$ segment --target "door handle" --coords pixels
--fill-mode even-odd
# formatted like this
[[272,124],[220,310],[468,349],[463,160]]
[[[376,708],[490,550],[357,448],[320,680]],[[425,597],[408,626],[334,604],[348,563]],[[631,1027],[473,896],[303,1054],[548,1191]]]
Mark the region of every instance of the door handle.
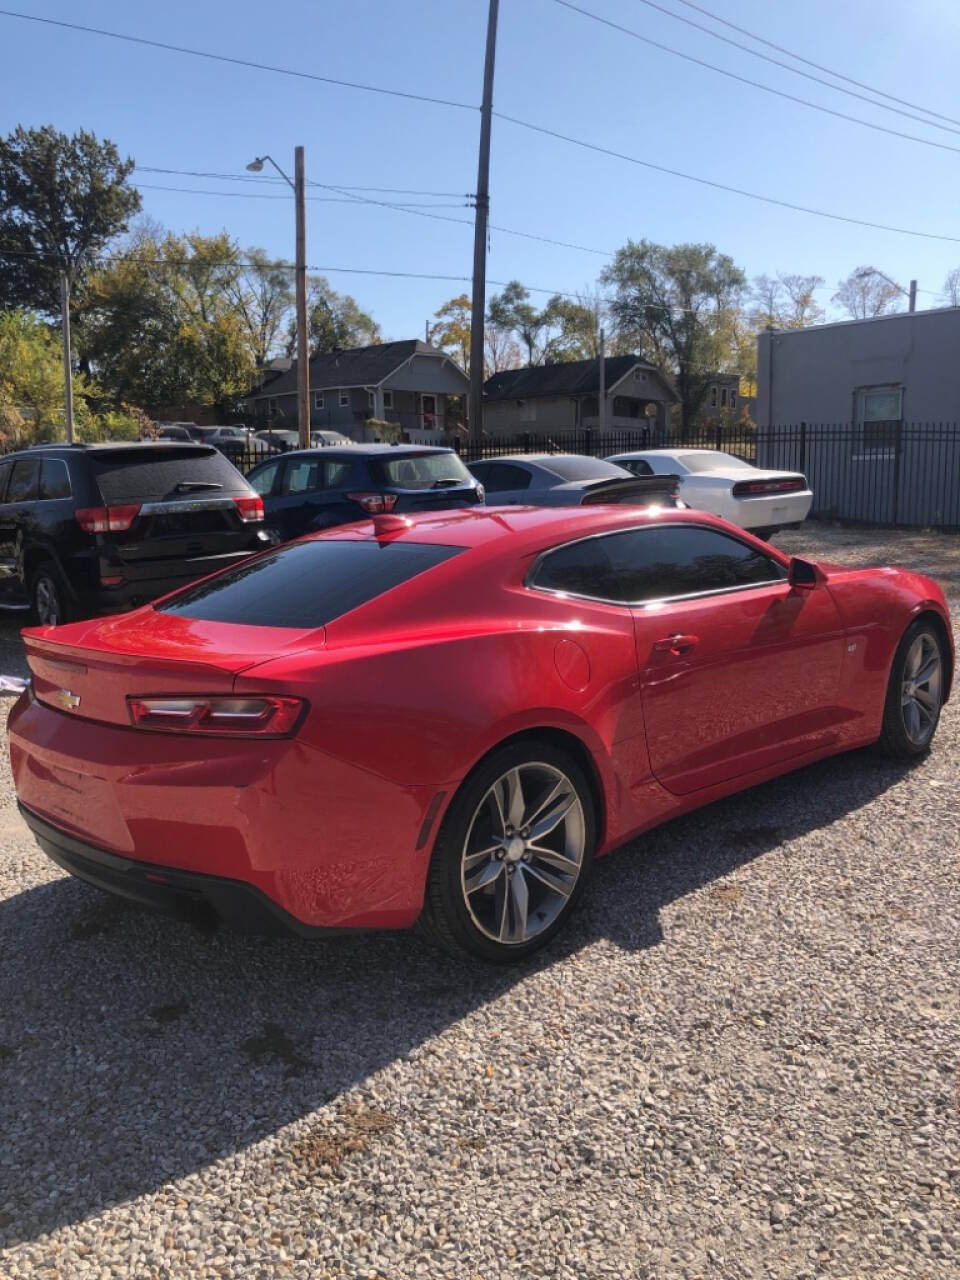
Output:
[[689,652],[699,644],[699,637],[691,634],[675,634],[654,642],[653,647],[654,652],[668,653],[672,656],[679,657]]

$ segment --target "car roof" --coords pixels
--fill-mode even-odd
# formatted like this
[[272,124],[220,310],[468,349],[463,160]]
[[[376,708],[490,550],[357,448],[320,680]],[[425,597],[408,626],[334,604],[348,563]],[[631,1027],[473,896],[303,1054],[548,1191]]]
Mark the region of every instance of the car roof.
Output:
[[329,529],[308,536],[310,540],[320,538],[385,539],[461,547],[471,549],[512,541],[516,554],[596,534],[666,522],[690,523],[692,514],[696,523],[729,528],[723,521],[702,512],[691,513],[686,509],[596,504],[587,507],[493,506],[448,509],[433,513],[425,512],[379,517]]
[[370,456],[375,457],[386,455],[393,457],[407,457],[442,453],[451,454],[456,451],[443,446],[392,445],[382,444],[346,443],[328,445],[324,447],[289,451],[282,456],[286,458],[307,457],[325,458],[341,456],[353,458]]

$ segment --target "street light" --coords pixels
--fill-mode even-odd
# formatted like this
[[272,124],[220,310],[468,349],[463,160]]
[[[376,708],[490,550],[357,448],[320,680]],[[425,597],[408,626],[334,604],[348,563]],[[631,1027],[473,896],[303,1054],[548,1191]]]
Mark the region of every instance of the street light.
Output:
[[296,325],[297,337],[297,385],[299,442],[301,448],[310,448],[309,358],[308,351],[305,227],[305,199],[304,148],[298,145],[295,149],[295,181],[291,179],[269,154],[255,158],[245,166],[249,172],[262,173],[265,162],[269,162],[294,191],[296,216],[295,243]]
[[855,278],[861,280],[875,276],[879,276],[909,299],[909,312],[915,312],[916,306],[917,280],[911,280],[909,291],[904,289],[894,280],[878,269],[870,267],[856,273]]

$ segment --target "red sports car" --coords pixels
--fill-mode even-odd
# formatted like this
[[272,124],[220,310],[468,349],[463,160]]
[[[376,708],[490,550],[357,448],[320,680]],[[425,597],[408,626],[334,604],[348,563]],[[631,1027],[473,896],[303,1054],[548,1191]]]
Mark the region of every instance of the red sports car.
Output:
[[950,686],[955,659],[948,610],[937,584],[910,571],[819,566],[787,556],[721,520],[689,510],[511,508],[377,518],[290,543],[124,616],[24,632],[33,681],[9,717],[12,765],[23,816],[52,860],[87,881],[140,902],[227,918],[247,927],[283,926],[299,934],[423,923],[438,941],[493,960],[522,958],[558,932],[583,889],[592,859],[672,816],[825,756],[872,743],[905,758],[928,749]]

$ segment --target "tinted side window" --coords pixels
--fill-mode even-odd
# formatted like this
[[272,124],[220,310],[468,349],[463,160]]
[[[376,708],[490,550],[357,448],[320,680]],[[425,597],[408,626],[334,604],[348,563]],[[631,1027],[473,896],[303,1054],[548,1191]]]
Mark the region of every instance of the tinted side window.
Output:
[[0,502],[5,501],[9,482],[13,465],[9,460],[0,464]]
[[36,500],[39,495],[39,475],[40,467],[38,459],[17,459],[14,464],[7,501],[12,502],[19,502]]
[[530,472],[523,468],[512,464],[496,462],[488,464],[476,469],[477,478],[483,483],[488,493],[522,490],[529,488],[532,478]]
[[654,474],[650,464],[644,460],[640,459],[631,459],[622,461],[621,465],[636,475],[650,475]]
[[617,602],[623,602],[622,588],[610,555],[610,536],[586,539],[560,548],[544,557],[537,569],[531,585],[550,591],[563,592]]
[[673,526],[626,531],[575,543],[547,555],[540,563],[531,585],[615,602],[636,603],[781,580],[787,575],[778,562],[736,539],[702,526]]
[[678,526],[637,530],[609,536],[609,552],[622,597],[626,602],[640,602],[782,580],[786,575],[779,563],[735,538],[705,527]]
[[162,606],[160,611],[210,621],[267,626],[316,629],[459,553],[460,547],[411,543],[322,539],[291,545],[245,563],[183,592]]
[[294,461],[288,461],[281,482],[279,492],[283,495],[292,495],[315,491],[322,487],[322,463],[309,459],[301,459]]
[[71,484],[67,465],[62,459],[48,458],[43,458],[41,467],[40,496],[44,499],[56,499],[69,498],[71,494]]

